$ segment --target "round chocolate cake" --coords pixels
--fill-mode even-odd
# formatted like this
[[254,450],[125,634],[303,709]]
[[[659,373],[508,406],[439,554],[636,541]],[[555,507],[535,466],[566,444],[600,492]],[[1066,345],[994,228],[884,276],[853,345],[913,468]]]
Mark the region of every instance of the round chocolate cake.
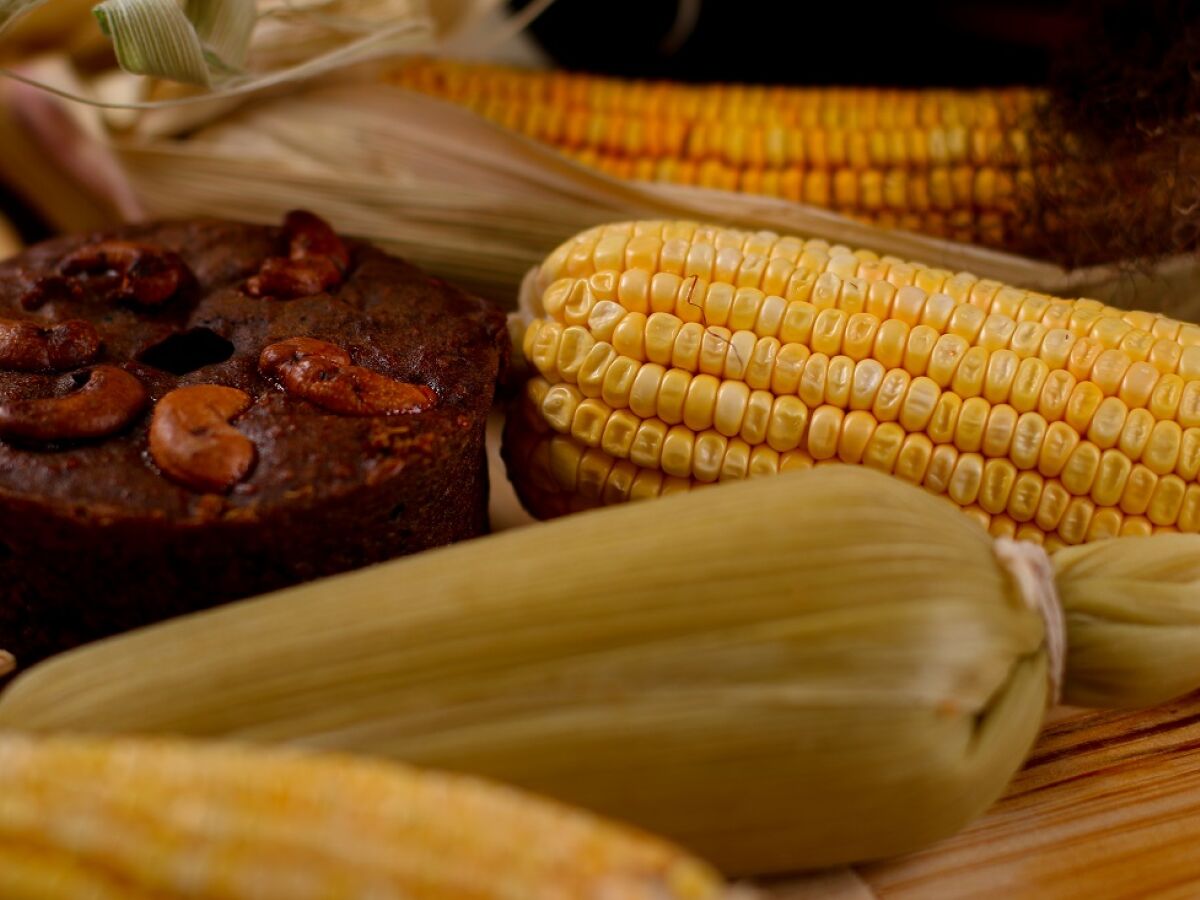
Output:
[[0,650],[22,668],[60,649],[163,618],[477,535],[487,530],[486,420],[509,347],[501,312],[370,246],[340,239],[316,216],[296,211],[278,228],[209,221],[134,226],[113,233],[50,241],[0,265]]

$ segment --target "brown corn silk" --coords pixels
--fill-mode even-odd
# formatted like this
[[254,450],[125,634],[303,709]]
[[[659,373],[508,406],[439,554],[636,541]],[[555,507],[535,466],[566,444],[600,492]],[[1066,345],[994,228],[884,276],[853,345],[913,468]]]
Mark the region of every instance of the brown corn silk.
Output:
[[[501,534],[150,628],[64,655],[24,673],[0,700],[0,726],[36,732],[162,732],[353,750],[489,776],[569,801],[671,837],[733,874],[779,872],[889,856],[922,847],[961,828],[999,795],[1035,739],[1049,695],[1043,621],[1023,603],[984,530],[936,497],[862,466],[839,466],[606,509]],[[1200,685],[1200,536],[1171,534],[1063,549],[1054,556],[1069,632],[1065,702],[1122,705],[1159,702]]]

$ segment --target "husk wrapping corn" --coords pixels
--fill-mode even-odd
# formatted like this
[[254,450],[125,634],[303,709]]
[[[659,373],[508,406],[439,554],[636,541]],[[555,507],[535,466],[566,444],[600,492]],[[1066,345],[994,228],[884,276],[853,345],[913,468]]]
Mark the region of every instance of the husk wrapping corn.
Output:
[[[355,750],[495,777],[612,815],[678,840],[734,874],[783,871],[900,854],[952,833],[993,802],[1020,764],[1038,732],[1048,695],[1043,621],[1023,603],[985,533],[945,502],[866,468],[835,466],[572,516],[209,612],[85,648],[30,670],[0,700],[0,726],[34,731],[167,732]],[[1200,536],[1167,535],[1062,551],[1054,558],[1069,627],[1066,702],[1123,705],[1158,702],[1200,685]]]

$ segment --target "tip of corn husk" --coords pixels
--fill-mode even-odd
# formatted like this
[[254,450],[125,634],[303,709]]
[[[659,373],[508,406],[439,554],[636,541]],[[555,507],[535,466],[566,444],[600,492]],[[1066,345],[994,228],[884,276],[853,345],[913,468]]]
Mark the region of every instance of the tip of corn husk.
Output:
[[[433,49],[437,27],[425,0],[305,0],[299,3],[264,1],[256,11],[246,9],[253,0],[208,0],[181,7],[170,0],[107,0],[97,8],[101,27],[113,43],[120,66],[131,74],[153,76],[206,90],[168,90],[165,97],[132,100],[124,97],[107,99],[37,81],[19,72],[4,69],[3,73],[91,106],[151,109],[251,95],[265,89],[308,80],[356,63]],[[10,23],[17,23],[25,10],[40,0],[8,0],[0,9],[0,32]]]
[[[481,54],[515,36],[555,1],[535,0],[513,16],[505,15],[502,0],[261,0],[196,0],[182,6],[171,0],[105,0],[92,8],[64,6],[57,22],[64,34],[85,30],[111,42],[110,49],[122,71],[138,77],[142,97],[123,89],[109,94],[66,90],[9,69],[0,72],[99,108],[154,110],[203,105],[211,118],[247,96],[313,79],[362,64],[453,47],[470,47]],[[42,0],[3,0],[0,4],[0,57],[20,58],[20,51],[51,40],[45,22],[38,28],[20,28],[26,19],[38,14]],[[66,51],[80,42],[51,44],[46,47]]]

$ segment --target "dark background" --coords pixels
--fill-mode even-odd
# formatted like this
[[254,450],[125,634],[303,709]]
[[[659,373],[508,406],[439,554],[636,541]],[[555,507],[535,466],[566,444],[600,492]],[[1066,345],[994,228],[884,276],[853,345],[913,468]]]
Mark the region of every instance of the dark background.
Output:
[[[914,86],[961,86],[1043,83],[1050,77],[1053,62],[1085,34],[1097,11],[1105,7],[1149,8],[1149,3],[894,2],[885,4],[735,0],[558,0],[533,23],[532,34],[558,64],[573,69],[640,77],[668,77],[681,80]],[[691,31],[686,29],[689,9],[697,11]],[[529,0],[511,0],[513,9],[524,8]]]

